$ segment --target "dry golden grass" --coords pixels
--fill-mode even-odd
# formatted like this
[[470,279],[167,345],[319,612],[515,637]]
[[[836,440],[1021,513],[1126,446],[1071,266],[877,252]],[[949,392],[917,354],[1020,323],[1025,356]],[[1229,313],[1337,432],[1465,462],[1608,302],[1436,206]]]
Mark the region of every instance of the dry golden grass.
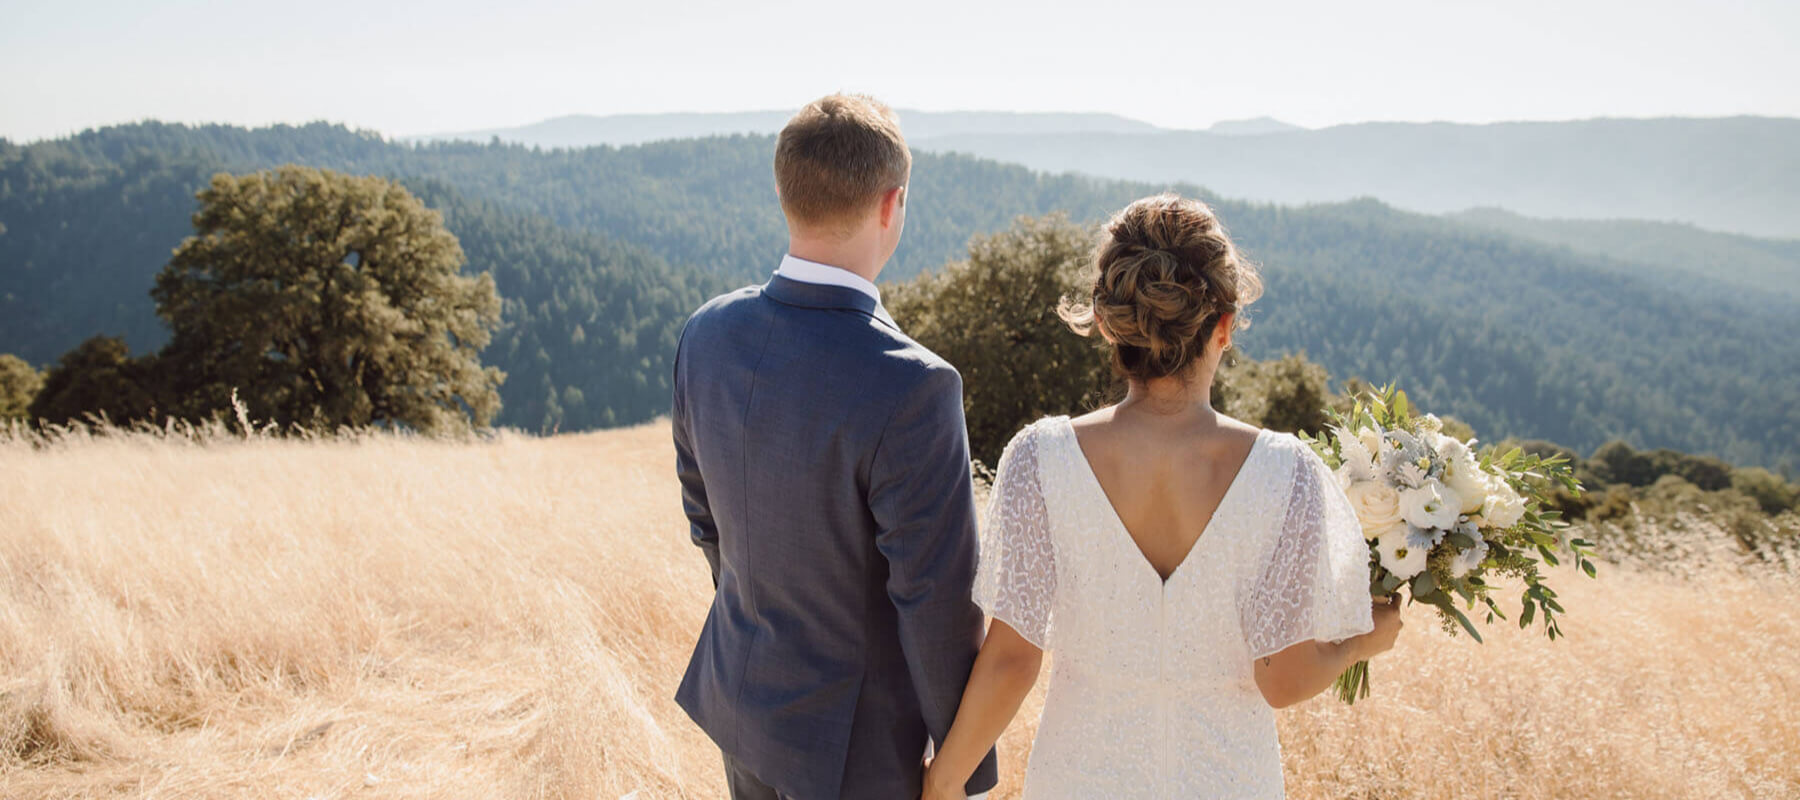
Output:
[[[708,602],[709,583],[680,516],[665,425],[598,434],[453,443],[383,437],[317,442],[77,435],[43,449],[1,440],[0,445],[0,797],[421,797],[720,797],[718,754],[669,700]],[[1535,633],[1499,630],[1485,647],[1442,635],[1417,611],[1397,651],[1375,665],[1376,697],[1349,709],[1322,698],[1280,715],[1290,793],[1298,797],[1772,797],[1800,795],[1800,610],[1787,572],[1723,567],[1680,576],[1621,566],[1592,582],[1564,576],[1568,640],[1551,645]],[[1001,798],[1015,797],[1041,693],[1007,736]]]

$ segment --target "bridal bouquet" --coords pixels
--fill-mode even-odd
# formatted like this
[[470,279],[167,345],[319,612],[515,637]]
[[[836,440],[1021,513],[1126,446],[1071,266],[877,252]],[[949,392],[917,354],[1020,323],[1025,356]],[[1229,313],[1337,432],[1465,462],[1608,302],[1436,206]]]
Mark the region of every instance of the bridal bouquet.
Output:
[[[1329,414],[1332,424],[1320,439],[1301,435],[1334,471],[1355,508],[1371,552],[1371,591],[1376,597],[1408,595],[1412,601],[1435,606],[1447,630],[1464,629],[1479,643],[1481,635],[1457,601],[1473,612],[1480,609],[1488,623],[1505,618],[1492,597],[1495,577],[1514,578],[1524,585],[1519,623],[1523,629],[1540,616],[1552,641],[1560,635],[1556,615],[1563,610],[1539,569],[1569,557],[1591,578],[1595,573],[1590,542],[1568,536],[1558,511],[1547,507],[1542,493],[1557,483],[1578,494],[1582,490],[1565,458],[1542,458],[1515,448],[1501,454],[1491,447],[1477,453],[1474,440],[1464,441],[1445,434],[1437,416],[1413,416],[1404,393],[1388,387],[1358,399],[1349,415]],[[1355,664],[1335,682],[1338,697],[1347,704],[1370,694],[1367,661]]]

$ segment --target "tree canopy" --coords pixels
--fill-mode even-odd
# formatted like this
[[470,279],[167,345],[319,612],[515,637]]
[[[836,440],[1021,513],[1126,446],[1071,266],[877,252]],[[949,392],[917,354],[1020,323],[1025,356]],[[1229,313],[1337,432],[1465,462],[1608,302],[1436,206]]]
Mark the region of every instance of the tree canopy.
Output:
[[1008,230],[972,240],[968,259],[887,289],[883,300],[903,331],[953,364],[963,376],[966,417],[973,454],[989,465],[996,464],[1001,449],[1023,425],[1045,415],[1066,413],[1099,404],[1109,382],[1109,365],[1094,341],[1074,335],[1054,313],[1060,297],[1079,296],[1081,271],[1092,248],[1092,232],[1057,215],[1041,218],[1021,218]]
[[0,354],[0,421],[26,419],[29,405],[42,387],[43,377],[32,365],[11,354]]
[[396,423],[431,432],[464,424],[486,425],[498,410],[501,372],[478,361],[501,315],[492,275],[462,276],[463,252],[438,215],[396,182],[289,165],[242,176],[219,174],[199,196],[200,210],[192,217],[196,233],[183,242],[158,277],[152,295],[173,336],[158,359],[185,416],[203,416],[228,407],[235,388],[254,419],[318,427]]
[[[1021,217],[1007,230],[971,241],[968,259],[889,288],[884,301],[905,332],[953,364],[964,377],[965,409],[972,453],[987,465],[995,465],[1007,441],[1024,426],[1044,416],[1083,413],[1123,396],[1124,387],[1113,374],[1102,342],[1074,334],[1055,312],[1062,297],[1081,299],[1088,290],[1088,263],[1097,231],[1056,213],[1042,217]],[[1327,370],[1296,353],[1283,358],[1260,362],[1234,354],[1216,374],[1211,397],[1215,409],[1252,424],[1282,431],[1321,431],[1329,403],[1345,404],[1329,391]]]
[[158,409],[166,406],[159,398],[161,382],[152,356],[133,358],[125,341],[117,337],[95,336],[63,355],[46,373],[41,388],[29,406],[28,416],[31,421],[43,420],[55,424],[104,418],[116,422],[152,419]]

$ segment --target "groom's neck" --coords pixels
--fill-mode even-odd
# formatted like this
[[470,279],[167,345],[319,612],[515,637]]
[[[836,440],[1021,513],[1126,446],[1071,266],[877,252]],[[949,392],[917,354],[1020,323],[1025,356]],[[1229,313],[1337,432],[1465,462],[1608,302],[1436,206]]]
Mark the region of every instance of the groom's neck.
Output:
[[797,258],[846,270],[874,283],[885,264],[886,257],[877,238],[873,236],[853,236],[843,239],[824,236],[809,236],[797,231],[791,231],[788,253]]

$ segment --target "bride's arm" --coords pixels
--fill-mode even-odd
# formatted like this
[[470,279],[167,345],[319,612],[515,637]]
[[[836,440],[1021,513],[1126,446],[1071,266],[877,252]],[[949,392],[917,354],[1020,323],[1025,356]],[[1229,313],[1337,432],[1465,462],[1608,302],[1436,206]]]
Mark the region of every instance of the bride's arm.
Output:
[[963,798],[965,784],[1016,714],[1024,699],[1036,682],[1042,662],[1042,651],[1000,619],[993,619],[975,662],[951,730],[926,773],[924,799]]
[[1367,660],[1392,648],[1402,626],[1399,605],[1377,602],[1372,609],[1374,630],[1337,643],[1304,641],[1254,662],[1254,677],[1258,688],[1269,705],[1279,709],[1310,699],[1330,687],[1338,676],[1356,662]]

